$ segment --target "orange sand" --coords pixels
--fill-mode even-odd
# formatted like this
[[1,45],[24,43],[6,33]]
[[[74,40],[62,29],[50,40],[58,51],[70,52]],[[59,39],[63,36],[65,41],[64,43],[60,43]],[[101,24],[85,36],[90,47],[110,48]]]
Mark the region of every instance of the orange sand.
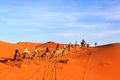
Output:
[[[35,62],[34,60],[29,64],[21,63],[21,68],[17,67],[17,64],[21,62],[7,61],[9,62],[1,62],[4,61],[6,59],[10,58],[12,59],[15,52],[14,52],[17,47],[20,51],[20,53],[23,53],[24,48],[26,47],[32,52],[34,51],[35,47],[38,47],[40,51],[41,50],[45,50],[45,47],[55,48],[57,43],[53,42],[43,43],[45,44],[40,43],[22,42],[15,44],[14,44],[3,42],[1,40],[0,45],[0,80],[120,80],[120,75],[119,77],[120,71],[120,48],[120,43],[111,44],[102,46],[86,48],[87,49],[78,48],[80,49],[73,49],[70,53],[70,55],[63,56],[62,58],[55,58],[48,60],[43,60],[45,59]],[[60,60],[64,60],[62,59],[66,59],[70,60],[66,63],[57,62]],[[62,47],[65,45],[61,44],[59,45]]]

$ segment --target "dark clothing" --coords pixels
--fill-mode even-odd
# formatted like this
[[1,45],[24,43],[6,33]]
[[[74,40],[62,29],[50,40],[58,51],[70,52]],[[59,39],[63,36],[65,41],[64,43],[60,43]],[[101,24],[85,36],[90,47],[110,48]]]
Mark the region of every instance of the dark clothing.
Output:
[[17,48],[15,51],[16,54],[19,54],[19,50]]
[[46,52],[50,51],[49,50],[48,46],[46,49]]
[[16,60],[16,56],[20,56],[19,50],[17,49],[16,48],[14,56],[14,60]]
[[56,50],[59,49],[59,44],[57,44],[56,49]]
[[59,44],[58,43],[56,48],[59,48]]
[[95,43],[95,46],[97,46],[97,43]]

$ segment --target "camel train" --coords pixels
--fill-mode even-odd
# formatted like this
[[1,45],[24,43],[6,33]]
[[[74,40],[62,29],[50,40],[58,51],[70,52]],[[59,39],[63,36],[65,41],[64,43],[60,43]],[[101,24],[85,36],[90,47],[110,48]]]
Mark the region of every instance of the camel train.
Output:
[[[73,46],[73,43],[72,45],[70,41],[69,45],[66,46],[66,45],[62,48],[59,47],[59,44],[57,44],[55,49],[51,50],[50,51],[48,47],[46,47],[46,51],[41,51],[41,53],[37,47],[36,47],[34,52],[30,52],[25,46],[24,53],[22,54],[20,54],[18,49],[15,50],[14,59],[14,60],[19,61],[20,60],[24,60],[29,61],[33,59],[47,59],[48,60],[52,58],[59,58],[65,55],[71,54],[69,53],[71,52],[73,48],[79,48],[80,47],[78,43],[77,45],[77,40]],[[81,44],[81,48],[88,47],[89,47],[88,43],[87,45],[85,41],[86,40],[82,40]]]

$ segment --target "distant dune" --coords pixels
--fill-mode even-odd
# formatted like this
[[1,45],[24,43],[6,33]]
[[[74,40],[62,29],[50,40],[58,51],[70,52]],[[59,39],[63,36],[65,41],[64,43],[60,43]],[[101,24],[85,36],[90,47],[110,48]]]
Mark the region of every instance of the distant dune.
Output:
[[[58,43],[62,49],[64,45],[68,45],[55,42],[49,41],[51,42],[41,43],[23,42],[21,42],[14,44],[1,41],[0,42],[0,80],[120,80],[120,75],[119,77],[120,71],[120,43],[116,43],[98,46],[96,47],[82,48],[80,47],[76,49],[74,47],[69,53],[69,54],[64,56],[60,58],[53,58],[49,60],[42,59],[36,62],[34,61],[36,60],[32,60],[30,64],[26,64],[23,62],[21,63],[21,67],[19,68],[15,66],[17,66],[19,62],[13,62],[15,61],[7,62],[1,62],[4,60],[9,58],[12,59],[14,55],[15,51],[16,48],[20,50],[20,53],[23,53],[25,47],[26,47],[32,52],[34,51],[37,46],[39,49],[40,50],[45,50],[47,46],[48,47],[54,49]],[[68,60],[68,62],[64,63],[63,60]]]
[[39,43],[27,42],[18,42],[17,45],[26,46],[34,46],[35,47],[41,45],[43,43]]
[[63,44],[51,41],[50,41],[48,42],[47,42],[43,44],[42,44],[39,46],[37,47],[46,48],[47,47],[52,48],[56,48],[56,46],[58,43],[60,48],[61,48],[65,47],[63,46],[68,44]]

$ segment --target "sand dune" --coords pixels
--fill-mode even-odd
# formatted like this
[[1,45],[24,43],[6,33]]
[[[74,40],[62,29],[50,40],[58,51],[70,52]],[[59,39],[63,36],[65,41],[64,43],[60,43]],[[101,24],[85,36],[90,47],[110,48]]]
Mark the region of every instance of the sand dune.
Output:
[[[51,48],[55,48],[57,43],[53,42],[49,42],[41,44],[42,43],[36,43],[22,42],[15,44],[14,44],[3,42],[1,40],[0,45],[0,80],[120,80],[120,75],[119,77],[120,72],[120,68],[119,70],[120,64],[119,65],[120,59],[120,43],[117,43],[100,46],[87,48],[80,48],[76,49],[74,48],[69,52],[71,53],[67,55],[60,58],[53,58],[49,60],[43,59],[37,61],[35,60],[30,60],[32,61],[28,64],[24,63],[24,61],[4,61],[4,60],[9,58],[13,58],[14,52],[15,49],[18,48],[22,54],[24,47],[27,47],[30,51],[34,51],[34,50],[36,46],[39,47],[40,50],[44,49],[45,51],[46,46]],[[65,46],[63,45],[65,44],[60,44],[61,47]],[[68,60],[68,62],[63,62],[64,60]]]
[[58,43],[56,42],[50,41],[45,43],[40,45],[39,47],[47,48],[46,47],[52,48],[56,48],[56,45],[59,44],[60,49],[61,48],[65,47],[63,46],[67,44],[64,44]]

